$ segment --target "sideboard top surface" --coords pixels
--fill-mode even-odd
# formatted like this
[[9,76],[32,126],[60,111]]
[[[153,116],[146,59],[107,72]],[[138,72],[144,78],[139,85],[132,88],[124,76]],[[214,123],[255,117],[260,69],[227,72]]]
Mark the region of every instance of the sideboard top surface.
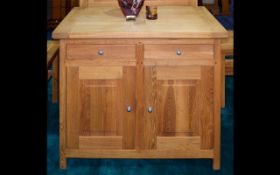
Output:
[[54,39],[89,38],[226,38],[228,34],[226,30],[205,7],[179,6],[158,6],[158,20],[147,20],[145,17],[145,6],[143,6],[139,15],[136,19],[136,21],[126,21],[119,7],[112,7],[104,6],[102,7],[90,7],[86,8],[76,7],[67,15],[54,31],[52,35]]

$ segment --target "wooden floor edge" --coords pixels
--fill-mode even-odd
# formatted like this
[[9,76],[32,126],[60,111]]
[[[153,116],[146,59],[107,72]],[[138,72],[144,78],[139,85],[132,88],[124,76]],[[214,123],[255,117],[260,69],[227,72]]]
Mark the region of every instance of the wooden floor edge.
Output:
[[181,158],[213,158],[213,150],[199,150],[179,151],[149,151],[123,150],[105,150],[107,151],[101,150],[95,150],[85,149],[81,150],[75,149],[66,149],[65,152],[65,157],[70,158],[129,158],[133,159],[150,158],[170,158],[174,159]]

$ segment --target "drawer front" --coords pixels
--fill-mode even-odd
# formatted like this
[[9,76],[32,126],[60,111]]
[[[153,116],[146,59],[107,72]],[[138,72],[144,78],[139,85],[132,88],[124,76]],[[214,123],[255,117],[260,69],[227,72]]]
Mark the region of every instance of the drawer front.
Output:
[[101,45],[81,44],[68,44],[66,50],[67,48],[67,59],[134,59],[135,61],[135,46],[133,45]]
[[212,45],[191,45],[178,44],[174,45],[145,45],[145,49],[144,58],[147,59],[213,59],[214,57],[214,46]]

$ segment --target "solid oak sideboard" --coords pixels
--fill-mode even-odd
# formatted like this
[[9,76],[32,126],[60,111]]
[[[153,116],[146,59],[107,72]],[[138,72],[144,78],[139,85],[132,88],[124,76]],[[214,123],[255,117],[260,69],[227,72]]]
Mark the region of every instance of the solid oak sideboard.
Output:
[[60,168],[66,168],[66,158],[206,158],[213,159],[213,169],[220,169],[220,123],[221,89],[221,60],[220,39],[227,37],[227,32],[205,7],[179,6],[158,6],[158,20],[145,20],[145,6],[135,21],[126,21],[119,7],[102,6],[85,8],[77,7],[73,9],[53,32],[53,38],[60,39]]

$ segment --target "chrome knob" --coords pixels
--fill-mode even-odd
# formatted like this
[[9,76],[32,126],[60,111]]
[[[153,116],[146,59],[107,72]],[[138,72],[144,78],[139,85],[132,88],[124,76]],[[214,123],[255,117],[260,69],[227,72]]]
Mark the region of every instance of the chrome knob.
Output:
[[176,53],[178,56],[182,55],[182,52],[179,50],[177,50]]
[[99,50],[98,53],[98,55],[102,56],[104,53],[104,51],[103,50]]
[[128,106],[127,108],[127,112],[131,112],[131,106]]
[[151,113],[153,112],[153,110],[151,106],[148,107],[148,112]]

